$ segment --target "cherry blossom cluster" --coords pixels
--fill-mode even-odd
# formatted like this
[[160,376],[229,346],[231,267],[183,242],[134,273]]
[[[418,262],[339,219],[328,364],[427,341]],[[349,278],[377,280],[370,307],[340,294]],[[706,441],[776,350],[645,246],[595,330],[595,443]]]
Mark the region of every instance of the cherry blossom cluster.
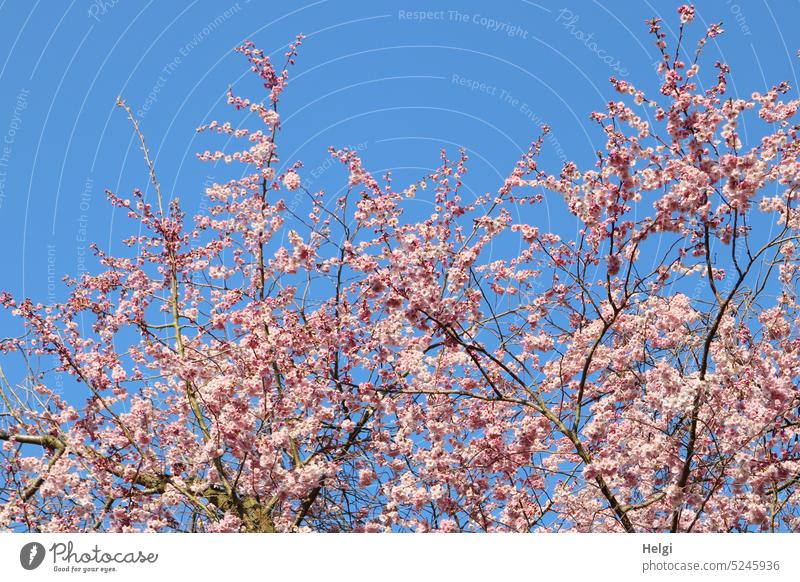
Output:
[[[95,247],[98,270],[71,281],[68,300],[46,306],[2,293],[0,303],[25,323],[25,335],[0,342],[5,357],[25,364],[28,374],[0,379],[0,529],[34,531],[461,532],[480,531],[711,532],[800,530],[800,316],[797,297],[800,169],[797,112],[800,102],[786,83],[757,90],[748,100],[728,95],[729,68],[717,62],[704,90],[700,84],[702,47],[723,30],[713,23],[700,38],[691,61],[681,56],[696,17],[693,6],[679,7],[680,39],[673,51],[658,18],[647,22],[661,55],[658,95],[648,95],[628,81],[610,79],[620,98],[590,117],[605,142],[593,165],[570,162],[551,172],[538,162],[545,136],[534,141],[496,191],[473,197],[466,186],[469,156],[442,154],[438,168],[412,184],[396,186],[390,175],[374,176],[355,150],[330,148],[347,185],[336,197],[304,187],[302,162],[279,163],[276,141],[281,130],[278,106],[302,37],[288,47],[282,69],[250,42],[239,48],[268,93],[262,102],[228,94],[228,103],[260,124],[255,130],[212,121],[198,130],[242,146],[234,151],[206,151],[201,161],[244,164],[245,176],[208,187],[209,208],[188,218],[177,201],[163,199],[140,134],[157,201],[136,190],[130,200],[109,192],[109,200],[138,226],[126,254],[112,256]],[[536,206],[561,200],[580,225],[577,234],[541,224]],[[408,210],[415,196],[433,205],[427,217]],[[55,373],[71,379],[62,394],[51,383]],[[301,196],[308,212],[286,201]],[[739,129],[746,119],[754,143]]]

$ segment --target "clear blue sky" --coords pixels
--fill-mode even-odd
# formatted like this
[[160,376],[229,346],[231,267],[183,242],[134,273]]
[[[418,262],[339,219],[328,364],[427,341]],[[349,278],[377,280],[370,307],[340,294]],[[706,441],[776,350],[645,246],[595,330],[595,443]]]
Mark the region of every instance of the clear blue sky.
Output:
[[[260,97],[258,84],[246,74],[246,61],[230,49],[250,38],[267,52],[282,55],[286,43],[302,31],[307,37],[281,108],[285,121],[280,141],[283,163],[303,159],[309,187],[335,190],[342,185],[343,172],[325,168],[327,145],[360,146],[368,169],[395,169],[397,182],[413,180],[438,163],[438,148],[467,148],[473,159],[467,185],[478,193],[495,188],[545,122],[553,128],[544,159],[555,170],[566,157],[588,164],[603,138],[586,117],[615,96],[606,80],[613,74],[653,90],[657,81],[652,67],[657,55],[643,21],[656,14],[674,31],[678,1],[530,2],[525,0],[436,2],[424,1],[206,2],[0,0],[0,242],[4,248],[0,287],[45,303],[64,297],[59,278],[93,264],[87,247],[90,240],[113,250],[129,228],[104,200],[105,187],[126,194],[134,187],[147,185],[146,173],[125,117],[113,104],[119,94],[139,113],[166,192],[179,196],[190,213],[200,208],[204,183],[223,178],[221,171],[195,160],[194,152],[211,144],[193,130],[209,118],[242,120],[222,102],[229,83],[241,94]],[[797,88],[800,6],[799,1],[697,1],[698,20],[690,36],[701,33],[703,22],[723,21],[726,33],[709,46],[704,62],[708,74],[716,58],[732,65],[732,93],[746,95],[786,79]],[[552,203],[542,223],[564,221],[564,213]]]

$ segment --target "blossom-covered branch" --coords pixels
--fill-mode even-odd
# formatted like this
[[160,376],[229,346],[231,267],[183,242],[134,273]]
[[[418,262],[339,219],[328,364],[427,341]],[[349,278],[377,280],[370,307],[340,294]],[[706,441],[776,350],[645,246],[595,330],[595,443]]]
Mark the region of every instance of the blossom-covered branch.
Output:
[[[198,131],[235,138],[240,150],[201,152],[200,161],[246,165],[249,174],[208,188],[209,209],[188,220],[177,199],[164,198],[137,122],[128,108],[158,200],[155,208],[139,190],[129,199],[110,192],[108,198],[142,228],[119,257],[95,248],[99,270],[72,281],[68,301],[52,306],[0,294],[0,302],[25,322],[25,336],[3,340],[1,350],[28,370],[12,382],[3,375],[0,406],[0,527],[18,531],[107,531],[798,531],[800,476],[800,306],[797,301],[800,171],[797,108],[785,82],[744,99],[727,95],[729,68],[718,61],[710,88],[698,88],[703,47],[723,29],[713,23],[689,52],[695,9],[685,4],[673,47],[657,18],[647,22],[661,55],[659,93],[650,96],[628,81],[610,79],[620,98],[590,117],[606,140],[592,167],[571,162],[551,173],[538,161],[545,137],[536,140],[494,192],[466,199],[467,155],[441,155],[440,167],[414,184],[398,187],[389,175],[373,177],[355,150],[330,149],[347,174],[347,186],[337,198],[304,188],[302,162],[278,160],[279,104],[302,38],[290,44],[280,68],[250,42],[239,48],[268,93],[264,100],[248,100],[229,90],[228,104],[257,118],[258,130],[211,121]],[[544,198],[561,201],[580,224],[574,238],[537,222]],[[422,218],[408,206],[414,196],[432,201],[434,211]],[[738,126],[745,119],[758,128],[755,143],[746,144]],[[306,197],[310,212],[301,217],[285,197]],[[56,372],[73,378],[64,395],[50,382]]]

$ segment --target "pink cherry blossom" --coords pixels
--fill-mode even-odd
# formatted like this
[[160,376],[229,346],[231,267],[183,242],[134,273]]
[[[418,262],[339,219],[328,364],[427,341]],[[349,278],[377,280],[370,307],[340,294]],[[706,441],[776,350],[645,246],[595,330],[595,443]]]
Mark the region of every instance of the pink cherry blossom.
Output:
[[293,191],[299,188],[301,184],[301,178],[297,173],[293,171],[288,171],[284,176],[282,181],[284,185],[288,190]]
[[680,20],[683,24],[692,22],[695,16],[695,6],[688,4],[682,4],[677,10],[680,16]]

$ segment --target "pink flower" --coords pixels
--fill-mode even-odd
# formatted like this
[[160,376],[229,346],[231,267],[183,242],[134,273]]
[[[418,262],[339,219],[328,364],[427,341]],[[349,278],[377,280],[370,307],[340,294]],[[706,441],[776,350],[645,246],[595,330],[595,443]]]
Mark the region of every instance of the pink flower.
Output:
[[359,485],[364,487],[368,486],[374,482],[376,478],[376,475],[374,471],[370,469],[364,469],[359,472]]
[[724,29],[722,29],[722,23],[712,23],[709,27],[707,33],[708,37],[711,38],[718,36],[724,32]]
[[680,19],[682,23],[690,23],[694,19],[695,15],[695,6],[688,4],[682,4],[677,10],[680,15]]
[[286,188],[291,191],[295,190],[301,186],[301,180],[299,175],[291,170],[286,172],[283,178],[283,183]]

